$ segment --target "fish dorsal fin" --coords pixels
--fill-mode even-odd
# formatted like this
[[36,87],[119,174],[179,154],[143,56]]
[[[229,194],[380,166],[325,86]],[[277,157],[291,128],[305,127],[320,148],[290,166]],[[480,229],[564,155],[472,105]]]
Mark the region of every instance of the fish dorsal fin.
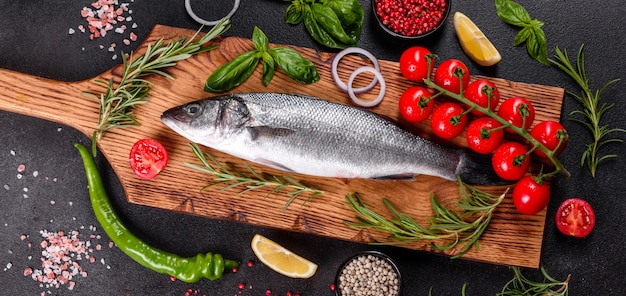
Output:
[[264,137],[271,137],[269,138],[277,137],[281,137],[288,136],[296,132],[291,129],[285,128],[265,126],[251,126],[246,128],[252,140],[257,140]]

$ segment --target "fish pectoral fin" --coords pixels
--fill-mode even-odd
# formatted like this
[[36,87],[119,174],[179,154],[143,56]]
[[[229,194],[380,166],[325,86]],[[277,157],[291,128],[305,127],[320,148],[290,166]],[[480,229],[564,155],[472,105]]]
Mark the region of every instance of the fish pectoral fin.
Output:
[[268,160],[264,159],[255,159],[255,162],[272,168],[279,170],[290,172],[294,172],[293,170],[282,164]]
[[290,135],[296,132],[292,129],[276,127],[262,126],[251,126],[246,128],[252,140],[256,140],[263,137],[281,137]]

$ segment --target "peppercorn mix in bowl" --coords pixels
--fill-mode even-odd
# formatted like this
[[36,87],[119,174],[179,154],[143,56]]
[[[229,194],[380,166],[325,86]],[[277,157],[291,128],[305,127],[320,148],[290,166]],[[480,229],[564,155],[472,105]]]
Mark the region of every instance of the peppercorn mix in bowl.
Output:
[[366,251],[355,255],[345,262],[338,271],[335,279],[336,295],[341,296],[352,296],[369,295],[392,296],[400,295],[401,289],[401,279],[399,270],[390,257],[380,252],[374,251]]
[[390,35],[398,38],[411,40],[424,38],[433,34],[443,27],[450,12],[450,0],[371,0],[372,6],[373,14],[381,28]]

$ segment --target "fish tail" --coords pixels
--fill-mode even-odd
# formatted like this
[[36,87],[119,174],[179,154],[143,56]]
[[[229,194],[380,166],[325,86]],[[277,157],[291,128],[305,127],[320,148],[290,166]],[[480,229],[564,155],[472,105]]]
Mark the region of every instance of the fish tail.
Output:
[[473,185],[505,185],[512,184],[513,182],[500,178],[493,169],[491,162],[492,154],[480,154],[470,150],[465,150],[461,157],[461,161],[457,170],[457,174],[463,182]]

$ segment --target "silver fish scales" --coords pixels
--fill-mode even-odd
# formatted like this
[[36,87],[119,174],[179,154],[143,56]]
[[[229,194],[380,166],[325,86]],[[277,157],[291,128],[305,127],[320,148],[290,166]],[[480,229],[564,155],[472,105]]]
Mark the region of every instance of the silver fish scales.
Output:
[[469,150],[446,147],[420,137],[403,129],[391,120],[367,110],[327,101],[319,98],[295,94],[271,93],[237,93],[218,96],[190,103],[167,110],[161,118],[166,125],[189,140],[243,159],[286,171],[322,177],[386,179],[409,179],[420,173],[455,181],[459,176],[466,183],[492,185],[506,183],[492,171],[489,156],[477,154]]

